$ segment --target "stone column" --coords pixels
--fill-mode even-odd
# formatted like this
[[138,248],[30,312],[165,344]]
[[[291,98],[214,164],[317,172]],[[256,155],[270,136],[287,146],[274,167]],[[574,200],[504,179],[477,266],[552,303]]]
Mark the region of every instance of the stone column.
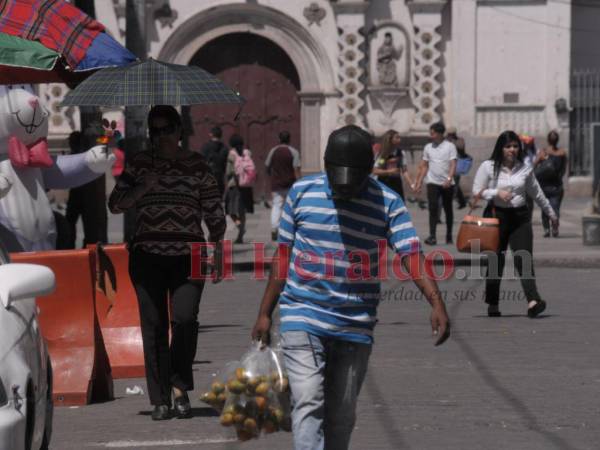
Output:
[[365,38],[363,31],[365,24],[365,12],[369,5],[368,1],[348,0],[342,0],[332,4],[336,15],[336,21],[339,32],[338,41],[339,54],[338,59],[339,66],[338,71],[339,88],[341,95],[338,104],[339,114],[338,121],[339,126],[354,124],[365,128],[365,116],[361,111],[364,105],[362,94],[365,89],[363,78],[364,70],[366,66],[365,51]]
[[415,109],[415,113],[411,130],[418,132],[426,132],[431,124],[440,120],[439,107],[441,103],[439,92],[441,85],[438,79],[441,72],[439,61],[441,53],[437,46],[442,38],[438,30],[442,22],[442,9],[446,4],[446,0],[409,0],[408,6],[412,15],[414,28],[413,51],[414,63],[412,67],[411,81],[412,83],[411,96]]
[[477,15],[477,2],[470,2],[461,1],[452,3],[452,23],[461,25],[453,28],[452,37],[452,101],[451,105],[452,111],[452,124],[456,126],[461,134],[473,135],[476,133],[475,126],[476,71]]
[[303,174],[309,174],[321,171],[321,160],[320,162],[321,153],[320,149],[321,143],[321,137],[320,133],[321,127],[321,108],[325,98],[325,94],[318,92],[299,92],[299,96],[301,104],[301,141],[300,146],[302,166],[301,169]]

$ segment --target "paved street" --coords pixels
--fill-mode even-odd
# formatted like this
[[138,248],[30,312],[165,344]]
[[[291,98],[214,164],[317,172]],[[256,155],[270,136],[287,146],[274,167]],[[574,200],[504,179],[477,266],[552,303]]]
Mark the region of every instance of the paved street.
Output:
[[[490,320],[481,301],[483,282],[450,280],[441,284],[453,323],[453,337],[441,348],[433,348],[428,325],[428,307],[424,301],[415,301],[416,291],[410,283],[384,282],[385,298],[379,310],[380,318],[368,376],[361,395],[352,449],[596,449],[600,440],[600,368],[597,349],[600,344],[598,289],[598,269],[541,268],[538,272],[539,288],[549,304],[548,312],[536,321],[524,317],[526,305],[517,299],[521,291],[517,281],[504,283],[506,301],[500,305],[505,317]],[[218,423],[214,413],[197,400],[202,385],[226,362],[241,355],[249,344],[249,334],[264,283],[250,279],[250,274],[241,274],[237,280],[206,288],[200,315],[202,329],[195,368],[194,419],[151,422],[147,396],[126,396],[125,388],[145,384],[142,379],[116,380],[114,401],[77,408],[59,408],[55,410],[53,449],[64,450],[93,448],[178,449],[195,448],[212,449],[290,449],[291,435],[278,433],[260,441],[237,444]]]

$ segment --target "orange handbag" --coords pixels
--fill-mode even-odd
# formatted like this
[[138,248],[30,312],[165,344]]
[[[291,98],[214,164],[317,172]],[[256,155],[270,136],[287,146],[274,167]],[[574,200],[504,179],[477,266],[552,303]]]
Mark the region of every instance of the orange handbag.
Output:
[[463,219],[460,225],[457,238],[456,244],[458,252],[473,253],[487,251],[498,252],[500,242],[499,229],[499,219],[494,217],[490,218],[472,215],[472,212],[481,197],[483,190],[475,196],[468,213]]

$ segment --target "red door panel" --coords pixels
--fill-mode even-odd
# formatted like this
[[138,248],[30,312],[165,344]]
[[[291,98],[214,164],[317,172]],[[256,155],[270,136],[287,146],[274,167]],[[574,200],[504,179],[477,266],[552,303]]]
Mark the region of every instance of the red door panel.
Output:
[[267,184],[264,163],[269,150],[278,143],[278,132],[288,130],[291,134],[291,145],[299,149],[300,135],[300,105],[297,93],[300,89],[298,76],[292,62],[283,50],[267,39],[248,33],[237,33],[216,39],[210,42],[195,55],[190,64],[195,64],[216,75],[228,85],[239,91],[246,100],[237,121],[233,120],[240,107],[229,105],[204,105],[192,106],[189,110],[189,120],[194,132],[189,138],[189,148],[198,151],[207,140],[209,129],[216,125],[223,127],[223,138],[226,145],[232,133],[238,133],[244,138],[246,145],[252,152],[258,172],[257,182],[254,190],[255,199],[259,199],[265,192]]

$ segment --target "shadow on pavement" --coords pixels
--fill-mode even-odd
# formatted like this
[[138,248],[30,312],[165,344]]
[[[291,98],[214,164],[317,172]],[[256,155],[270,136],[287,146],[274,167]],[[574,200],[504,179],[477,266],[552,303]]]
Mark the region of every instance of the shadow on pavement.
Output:
[[193,365],[202,364],[210,364],[213,362],[209,360],[194,360],[193,363]]
[[[537,417],[529,408],[523,400],[500,382],[493,372],[480,357],[480,356],[460,334],[454,333],[453,339],[462,351],[472,363],[473,366],[486,385],[487,385],[515,411],[522,419],[521,423],[528,429],[536,433],[554,448],[561,449],[575,449],[572,445],[556,434],[543,428],[539,423]],[[450,318],[455,325],[455,331],[457,331],[456,324],[453,319],[457,314],[461,304],[459,301],[450,311]],[[551,317],[551,315],[545,315],[538,318]],[[516,317],[524,317],[521,315],[512,315]]]

